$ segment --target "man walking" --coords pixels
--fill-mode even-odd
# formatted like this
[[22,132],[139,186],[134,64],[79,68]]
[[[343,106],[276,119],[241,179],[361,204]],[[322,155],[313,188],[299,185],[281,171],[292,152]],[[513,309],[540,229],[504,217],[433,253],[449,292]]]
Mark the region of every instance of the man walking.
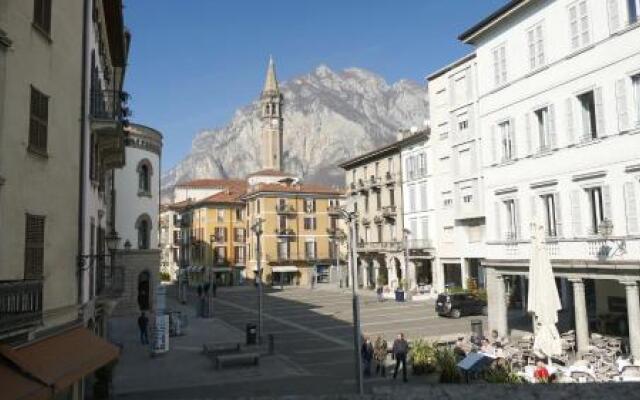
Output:
[[148,319],[146,316],[144,310],[139,317],[138,320],[138,328],[139,326],[141,344],[146,345],[144,344],[149,344],[148,335],[147,328],[148,330]]
[[403,380],[405,382],[407,382],[407,369],[406,364],[407,356],[409,348],[408,343],[405,339],[403,333],[400,333],[395,340],[392,347],[392,355],[396,361],[393,378],[396,379],[397,375],[400,364],[402,364]]
[[369,338],[365,337],[362,344],[361,351],[361,355],[364,368],[364,375],[368,377],[371,375],[371,364],[373,357],[374,350],[371,342]]
[[374,358],[376,362],[376,376],[380,373],[382,377],[386,377],[386,368],[385,364],[389,350],[388,351],[388,346],[386,340],[379,335],[376,339],[374,346]]

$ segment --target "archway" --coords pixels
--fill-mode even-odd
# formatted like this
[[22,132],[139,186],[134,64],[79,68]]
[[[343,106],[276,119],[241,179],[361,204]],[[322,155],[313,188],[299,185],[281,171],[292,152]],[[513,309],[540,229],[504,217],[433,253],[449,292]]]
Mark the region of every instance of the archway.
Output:
[[146,311],[150,309],[150,275],[148,271],[142,271],[138,276],[138,291],[137,298],[139,307],[141,311]]
[[377,284],[381,286],[385,286],[389,285],[389,276],[387,266],[385,260],[383,260],[385,259],[381,260],[378,269],[378,280]]
[[394,262],[393,264],[395,268],[398,282],[397,281],[399,287],[400,286],[402,281],[404,278],[401,264],[398,258],[394,258]]

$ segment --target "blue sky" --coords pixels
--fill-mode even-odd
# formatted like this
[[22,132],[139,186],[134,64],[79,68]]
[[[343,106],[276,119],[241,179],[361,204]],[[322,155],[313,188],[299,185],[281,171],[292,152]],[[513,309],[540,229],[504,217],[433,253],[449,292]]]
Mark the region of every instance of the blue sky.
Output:
[[257,97],[262,86],[269,53],[274,55],[280,81],[309,72],[322,63],[336,70],[354,66],[368,69],[381,75],[389,82],[407,78],[423,83],[426,75],[472,50],[456,40],[457,35],[502,5],[506,0],[231,0],[125,0],[125,18],[133,37],[125,86],[132,96],[133,121],[154,127],[164,134],[163,170],[170,168],[189,152],[193,136],[200,130],[225,125],[238,107],[245,105]]

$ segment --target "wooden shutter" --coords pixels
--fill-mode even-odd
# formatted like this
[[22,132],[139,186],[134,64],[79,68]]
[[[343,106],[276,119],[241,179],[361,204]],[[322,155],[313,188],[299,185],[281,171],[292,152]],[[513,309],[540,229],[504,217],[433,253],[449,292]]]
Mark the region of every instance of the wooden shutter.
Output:
[[42,279],[43,274],[44,252],[45,216],[26,214],[25,235],[25,248],[24,271],[24,279]]
[[604,113],[603,106],[602,91],[602,87],[599,87],[594,90],[594,97],[596,117],[596,122],[597,136],[601,137],[606,135],[605,128]]
[[612,220],[612,210],[611,193],[610,186],[608,185],[603,185],[602,188],[603,211],[603,217],[606,219]]
[[574,144],[574,130],[573,107],[573,102],[572,98],[567,98],[565,102],[566,132],[566,136],[567,144],[570,145]]
[[33,87],[31,87],[30,108],[30,115],[28,149],[38,153],[45,154],[47,150],[48,122],[48,97]]
[[498,161],[498,152],[497,145],[498,147],[497,133],[496,126],[492,124],[491,129],[491,159],[493,164],[497,163]]
[[619,11],[618,0],[607,0],[607,5],[609,21],[609,29],[611,34],[612,34],[618,31],[620,27],[620,15]]
[[555,114],[555,106],[552,104],[548,106],[548,126],[549,132],[550,148],[557,148],[557,137],[556,133]]
[[495,221],[494,225],[495,231],[495,238],[498,242],[503,240],[502,234],[500,212],[500,207],[501,205],[499,201],[494,202]]
[[618,117],[618,125],[619,131],[627,131],[629,128],[629,114],[627,102],[626,89],[626,78],[616,80],[615,88],[616,94],[616,102]]
[[515,120],[516,119],[512,118],[509,121],[509,128],[508,132],[509,136],[511,139],[511,149],[512,147],[511,155],[511,159],[516,159],[518,154],[517,143],[516,133],[515,126]]
[[555,208],[556,226],[557,237],[563,237],[563,227],[562,208],[560,200],[560,194],[556,192],[553,196]]
[[525,114],[525,119],[526,127],[525,131],[526,137],[526,154],[528,155],[533,154],[533,134],[531,124],[531,113],[529,112]]
[[515,222],[515,236],[518,240],[522,238],[522,227],[520,211],[520,203],[519,199],[514,199]]
[[634,234],[638,233],[638,223],[637,202],[634,185],[634,182],[626,182],[624,185],[625,207],[627,234]]
[[581,194],[580,190],[572,190],[571,197],[571,211],[573,236],[578,237],[582,235],[581,208],[580,202],[581,200]]

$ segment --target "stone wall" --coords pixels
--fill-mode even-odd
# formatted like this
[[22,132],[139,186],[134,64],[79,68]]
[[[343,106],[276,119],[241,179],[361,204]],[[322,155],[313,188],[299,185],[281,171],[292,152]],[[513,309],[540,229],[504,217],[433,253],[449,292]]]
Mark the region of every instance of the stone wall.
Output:
[[117,257],[117,264],[123,266],[124,272],[124,289],[117,306],[114,311],[114,315],[126,315],[139,313],[140,309],[138,303],[138,291],[139,277],[144,271],[148,271],[150,280],[149,285],[149,293],[150,311],[153,311],[154,305],[155,288],[159,284],[160,256],[160,250],[155,249],[153,250],[127,250],[118,252]]

